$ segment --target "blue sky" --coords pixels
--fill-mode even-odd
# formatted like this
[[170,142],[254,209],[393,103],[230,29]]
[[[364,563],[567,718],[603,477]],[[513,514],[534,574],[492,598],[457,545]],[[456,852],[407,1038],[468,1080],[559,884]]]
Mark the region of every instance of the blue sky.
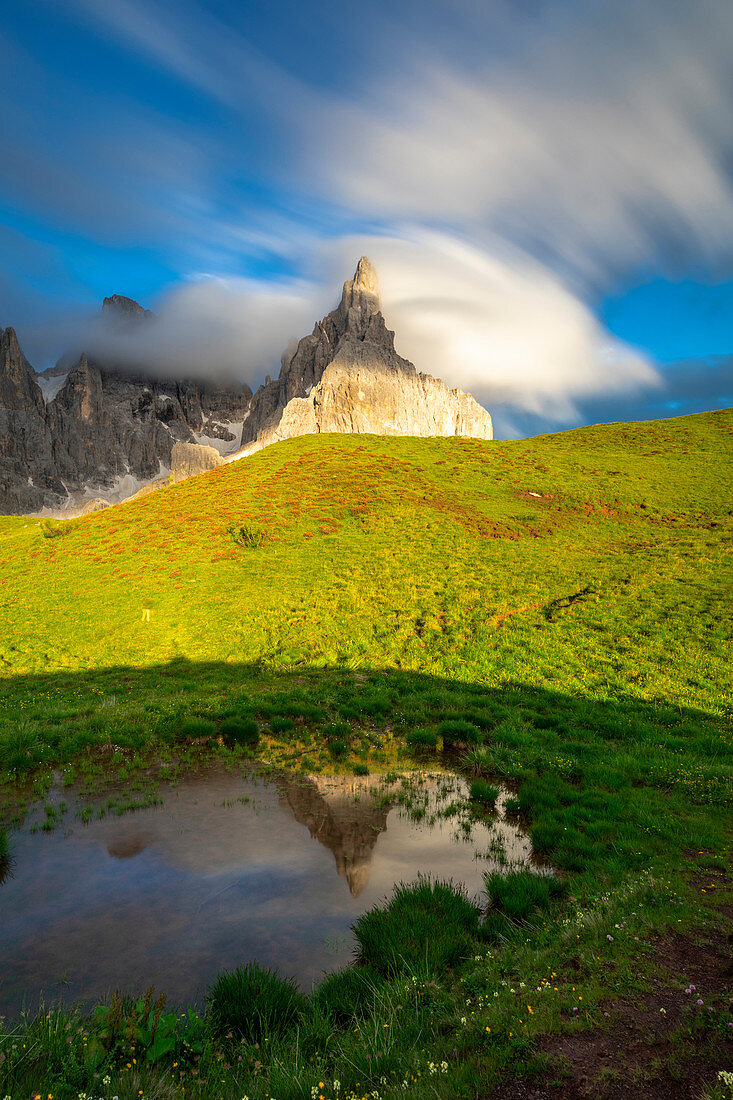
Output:
[[724,0],[582,0],[373,2],[369,5],[216,2],[5,0],[1,111],[4,136],[0,172],[0,325],[15,325],[33,365],[46,366],[83,332],[84,321],[108,293],[125,293],[162,313],[158,364],[234,372],[256,384],[286,344],[332,304],[362,249],[377,257],[388,321],[397,331],[397,347],[419,366],[473,391],[497,415],[499,434],[525,433],[597,420],[718,408],[733,402],[733,198],[729,43],[733,37],[733,10]]

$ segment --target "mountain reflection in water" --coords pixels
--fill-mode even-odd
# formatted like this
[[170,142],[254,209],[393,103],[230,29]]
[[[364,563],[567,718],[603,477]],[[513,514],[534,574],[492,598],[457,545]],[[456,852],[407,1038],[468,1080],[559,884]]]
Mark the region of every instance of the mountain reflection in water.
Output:
[[381,799],[390,793],[395,784],[386,787],[379,776],[359,777],[332,776],[328,777],[317,776],[304,778],[285,776],[274,780],[282,799],[292,812],[296,821],[308,827],[311,836],[334,854],[338,875],[345,878],[352,896],[357,897],[363,892],[369,881],[369,871],[378,837],[387,827],[387,818],[393,804],[391,800],[385,804]]
[[[359,914],[389,896],[396,882],[414,880],[419,872],[464,883],[472,895],[481,893],[484,873],[494,869],[500,845],[510,863],[529,861],[529,840],[502,818],[474,823],[468,840],[457,817],[435,816],[441,807],[466,794],[465,781],[448,774],[413,773],[409,782],[424,815],[417,821],[397,801],[406,794],[401,778],[388,783],[381,777],[279,775],[268,780],[246,776],[218,765],[184,775],[175,786],[161,788],[162,803],[121,817],[100,814],[102,801],[86,826],[74,814],[86,804],[80,800],[52,833],[30,831],[43,817],[43,806],[30,815],[23,828],[9,835],[14,869],[0,887],[0,1014],[15,1015],[25,1002],[34,1009],[42,992],[48,1001],[63,997],[88,1003],[117,987],[136,992],[153,984],[179,1004],[200,998],[219,970],[254,960],[295,977],[305,990],[326,971],[347,963],[354,955],[350,926]],[[61,800],[62,792],[51,792],[46,801]],[[71,805],[74,793],[64,789],[63,798]]]

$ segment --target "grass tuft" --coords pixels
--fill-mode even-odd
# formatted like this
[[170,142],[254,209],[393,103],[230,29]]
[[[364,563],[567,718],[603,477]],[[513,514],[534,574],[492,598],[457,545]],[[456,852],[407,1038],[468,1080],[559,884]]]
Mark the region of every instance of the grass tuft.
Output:
[[495,807],[500,792],[498,788],[484,780],[480,779],[475,779],[470,786],[470,796],[471,800],[491,808]]
[[565,884],[552,874],[540,874],[529,871],[520,871],[507,874],[495,872],[485,876],[486,889],[491,904],[497,911],[514,921],[527,920],[538,911],[547,909],[551,902],[563,896],[566,892]]
[[447,882],[433,882],[423,877],[413,884],[397,886],[391,900],[382,908],[377,907],[360,916],[353,927],[361,960],[386,976],[408,971],[417,974],[441,973],[455,966],[471,952],[479,924],[479,910],[469,899],[463,887]]
[[211,987],[207,999],[207,1012],[213,1033],[222,1040],[230,1036],[253,1044],[276,1035],[282,1035],[293,1029],[305,1010],[306,1002],[292,980],[283,978],[273,971],[253,962],[229,972],[222,972]]
[[243,717],[232,717],[223,721],[221,725],[221,733],[224,737],[241,744],[248,745],[253,745],[257,743],[259,739],[259,728],[256,721],[252,719]]

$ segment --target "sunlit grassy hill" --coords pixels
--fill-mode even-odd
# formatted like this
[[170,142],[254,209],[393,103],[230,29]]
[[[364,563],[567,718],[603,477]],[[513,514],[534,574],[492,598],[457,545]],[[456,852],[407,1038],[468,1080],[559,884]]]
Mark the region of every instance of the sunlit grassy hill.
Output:
[[[516,442],[306,435],[132,503],[45,530],[37,518],[0,519],[0,658],[4,675],[162,663],[173,658],[293,665],[385,665],[498,683],[517,677],[583,691],[621,691],[720,708],[720,685],[710,682],[710,665],[723,656],[724,624],[721,608],[730,591],[722,556],[731,532],[730,486],[733,414],[726,412],[651,423],[603,426]],[[228,529],[246,526],[267,536],[257,549],[237,546]]]

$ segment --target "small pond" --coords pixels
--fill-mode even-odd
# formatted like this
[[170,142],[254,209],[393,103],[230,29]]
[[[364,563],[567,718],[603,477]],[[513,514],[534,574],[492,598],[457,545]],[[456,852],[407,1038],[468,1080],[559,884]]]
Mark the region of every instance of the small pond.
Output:
[[40,998],[89,1003],[117,988],[138,993],[152,984],[177,1004],[201,1000],[218,971],[254,960],[295,978],[305,991],[326,972],[350,962],[355,952],[350,926],[361,913],[389,896],[395,883],[414,880],[419,873],[463,883],[471,895],[481,894],[485,872],[530,862],[529,839],[503,817],[501,796],[496,814],[477,821],[457,805],[466,798],[466,781],[451,773],[427,772],[385,777],[277,775],[261,778],[214,765],[182,776],[175,786],[161,786],[161,803],[120,816],[104,811],[105,801],[97,800],[85,824],[78,813],[89,801],[74,801],[73,791],[52,791],[46,803],[65,799],[70,808],[52,832],[39,829],[44,807],[29,815],[23,827],[10,834],[12,870],[0,886],[0,1014],[16,1015],[24,1003],[34,1011]]

